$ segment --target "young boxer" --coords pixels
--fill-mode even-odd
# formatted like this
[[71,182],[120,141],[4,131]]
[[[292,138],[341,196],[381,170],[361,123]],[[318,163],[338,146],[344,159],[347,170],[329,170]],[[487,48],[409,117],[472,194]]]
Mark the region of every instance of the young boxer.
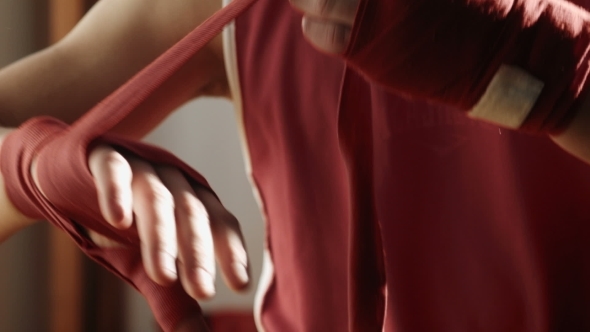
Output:
[[[344,52],[340,58],[316,52],[301,35],[301,15],[284,2],[260,0],[236,19],[223,36],[224,63],[216,73],[227,72],[227,80],[217,80],[218,86],[228,86],[237,109],[247,154],[247,163],[267,224],[266,267],[260,287],[258,314],[261,331],[474,331],[518,331],[585,330],[590,326],[585,310],[590,297],[587,291],[588,267],[588,167],[556,147],[547,137],[526,135],[521,131],[548,132],[565,148],[586,161],[585,100],[587,12],[565,1],[362,1],[348,33],[334,34],[329,42],[347,41],[347,47],[325,48],[317,33],[333,24],[324,5],[324,12],[298,5],[308,18],[303,26],[307,38],[324,51]],[[160,93],[175,101],[150,114],[149,105],[140,105],[133,113],[155,118],[191,97],[165,85],[191,86],[177,77],[195,67],[195,80],[207,71],[206,61],[180,71],[150,97]],[[97,179],[98,203],[107,222],[127,224],[135,204],[111,203]],[[41,111],[34,98],[29,114],[14,107],[15,125],[30,115],[49,114],[64,118],[58,111]],[[27,66],[61,60],[72,50],[65,49],[27,60]],[[25,76],[16,64],[11,70],[16,81],[4,83],[14,88],[18,82],[44,82],[35,75]],[[158,260],[142,255],[149,273],[158,281]],[[137,172],[133,167],[138,154],[123,153],[130,161],[133,178]],[[132,137],[134,127],[122,123],[120,132]],[[137,187],[120,185],[115,192],[137,192]],[[122,61],[105,55],[98,63]],[[469,119],[457,110],[469,112],[471,117],[500,126]],[[89,28],[80,39],[101,31]],[[336,19],[336,26],[346,26],[346,19]],[[69,83],[90,79],[75,76]],[[145,124],[137,136],[151,128]],[[202,287],[202,280],[197,278],[195,288]],[[176,227],[185,222],[177,218]]]

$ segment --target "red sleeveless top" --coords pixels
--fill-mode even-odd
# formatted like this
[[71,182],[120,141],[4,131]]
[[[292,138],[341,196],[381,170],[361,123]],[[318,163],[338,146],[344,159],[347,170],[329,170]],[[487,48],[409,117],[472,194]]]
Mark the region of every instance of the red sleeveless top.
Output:
[[[243,124],[251,163],[251,174],[262,199],[267,225],[267,246],[273,263],[272,278],[261,303],[261,321],[265,331],[346,331],[354,327],[358,331],[379,331],[372,323],[359,324],[348,314],[350,308],[380,310],[379,304],[351,303],[355,275],[350,264],[357,264],[349,253],[355,241],[351,199],[360,200],[359,187],[347,172],[347,162],[371,165],[372,193],[360,192],[375,198],[375,217],[382,242],[383,266],[385,277],[385,331],[513,331],[524,332],[590,330],[590,287],[590,168],[559,149],[545,137],[532,136],[468,119],[454,109],[400,97],[346,69],[343,60],[317,53],[303,38],[300,27],[301,17],[286,1],[261,0],[236,20],[236,41]],[[356,112],[371,119],[372,136],[356,138],[364,144],[351,159],[342,145],[342,117],[339,136],[339,113]],[[374,290],[381,291],[378,278]]]

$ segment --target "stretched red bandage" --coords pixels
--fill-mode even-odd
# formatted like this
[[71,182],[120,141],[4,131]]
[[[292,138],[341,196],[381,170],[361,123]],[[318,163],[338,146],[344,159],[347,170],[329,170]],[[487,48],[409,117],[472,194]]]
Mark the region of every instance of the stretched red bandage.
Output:
[[[465,111],[486,111],[499,112],[501,116],[475,116],[514,128],[534,132],[553,132],[565,126],[574,114],[575,105],[585,87],[589,70],[588,53],[590,42],[590,17],[586,11],[567,1],[558,0],[362,0],[353,29],[351,43],[344,57],[349,64],[372,80],[396,92],[447,104]],[[495,77],[503,83],[489,85]],[[513,118],[506,121],[502,117]]]
[[[231,4],[202,24],[142,71],[71,126],[49,117],[41,117],[30,120],[8,136],[3,143],[0,158],[0,165],[5,181],[7,193],[15,206],[22,212],[30,217],[47,219],[70,235],[83,252],[136,288],[146,297],[158,322],[165,331],[172,331],[183,318],[201,313],[198,303],[186,294],[179,282],[170,287],[159,286],[149,279],[142,264],[138,234],[135,229],[123,231],[111,227],[101,215],[93,179],[87,165],[88,154],[96,144],[106,144],[133,154],[153,163],[170,165],[179,168],[191,182],[209,187],[203,177],[172,154],[158,148],[107,133],[111,129],[140,105],[198,51],[220,32],[225,25],[252,4],[256,0],[240,0]],[[106,249],[97,247],[86,235],[85,229],[90,229],[123,244],[124,248]],[[30,170],[35,159],[39,186],[35,185]]]

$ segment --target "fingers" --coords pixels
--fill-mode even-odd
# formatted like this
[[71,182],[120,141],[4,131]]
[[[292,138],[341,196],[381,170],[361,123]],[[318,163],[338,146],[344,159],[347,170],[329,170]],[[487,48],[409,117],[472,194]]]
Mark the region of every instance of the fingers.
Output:
[[248,258],[240,228],[236,218],[224,208],[217,198],[208,190],[202,186],[191,187],[181,172],[174,168],[168,167],[157,167],[158,173],[163,182],[173,195],[176,208],[177,234],[179,249],[178,266],[181,283],[187,292],[196,299],[208,299],[215,294],[214,280],[216,275],[215,266],[216,257],[228,286],[235,290],[241,290],[247,287],[249,283]]
[[[215,265],[216,257],[227,285],[234,290],[244,290],[250,282],[248,259],[241,230],[236,218],[224,208],[217,198],[207,189],[200,186],[192,187],[181,172],[175,168],[164,166],[154,166],[137,158],[129,156],[125,157],[110,147],[98,146],[89,156],[89,166],[95,179],[101,211],[108,222],[117,227],[125,228],[133,224],[133,214],[141,244],[142,259],[148,276],[158,284],[167,285],[173,282],[179,277],[184,288],[190,296],[196,299],[207,299],[215,294]],[[99,235],[91,232],[91,237],[100,247],[110,247],[118,245]]]
[[238,291],[246,289],[249,285],[250,277],[248,256],[242,232],[238,221],[230,212],[225,209],[221,203],[210,191],[203,187],[198,187],[194,189],[197,196],[206,208],[209,213],[216,257],[223,274],[226,284],[231,288]]
[[174,199],[177,228],[177,235],[179,246],[178,266],[181,282],[188,294],[197,299],[206,299],[212,297],[215,293],[215,261],[213,241],[208,214],[206,209],[196,196],[193,190],[180,171],[170,167],[158,167],[158,173],[162,181],[170,191]]
[[153,167],[144,161],[132,157],[128,158],[133,174],[132,186],[133,196],[133,208],[136,218],[136,225],[141,242],[141,251],[146,272],[157,284],[168,285],[177,279],[176,265],[177,253],[176,227],[173,195],[162,182]]

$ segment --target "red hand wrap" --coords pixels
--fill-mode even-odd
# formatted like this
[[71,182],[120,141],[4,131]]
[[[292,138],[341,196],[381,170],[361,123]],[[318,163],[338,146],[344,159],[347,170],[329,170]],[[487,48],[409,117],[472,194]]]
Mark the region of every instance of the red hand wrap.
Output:
[[447,104],[465,111],[471,110],[481,98],[492,79],[502,64],[519,67],[544,83],[542,91],[520,129],[534,132],[559,130],[571,119],[581,92],[586,86],[586,79],[589,71],[588,56],[590,41],[590,18],[587,12],[567,1],[548,0],[362,0],[358,11],[350,45],[344,57],[349,64],[374,81],[396,92]]
[[[145,296],[157,320],[164,330],[171,331],[182,318],[201,313],[196,301],[186,294],[178,281],[172,287],[162,287],[150,280],[146,274],[142,264],[138,236],[135,228],[125,231],[118,230],[110,226],[103,218],[100,212],[93,178],[87,166],[88,148],[79,137],[74,136],[65,124],[50,118],[36,118],[24,124],[20,129],[9,135],[3,143],[0,166],[5,177],[7,193],[19,210],[33,218],[45,218],[68,233],[84,253],[133,286]],[[205,180],[181,161],[165,151],[140,143],[119,138],[109,135],[104,135],[93,142],[99,142],[132,152],[149,161],[172,164],[184,171],[188,178],[203,185],[207,185]],[[86,235],[84,228],[90,229],[121,243],[125,247],[108,249],[97,247]],[[30,171],[32,160],[37,156],[37,165],[39,185],[44,194],[35,185]]]
[[[252,4],[255,0],[245,0],[232,3],[205,22],[70,127],[53,118],[41,117],[30,120],[7,137],[3,143],[0,158],[0,165],[5,181],[7,193],[15,206],[26,215],[37,218],[45,218],[68,233],[72,237],[83,252],[138,289],[147,299],[158,322],[165,331],[172,331],[181,319],[200,312],[197,302],[186,294],[179,282],[170,287],[162,287],[151,281],[145,272],[141,259],[140,242],[136,230],[121,231],[110,226],[101,215],[93,179],[87,164],[89,151],[98,144],[106,144],[131,153],[153,163],[171,165],[180,169],[190,181],[209,187],[203,177],[180,160],[165,150],[106,133],[134,110],[175,72],[181,68],[192,56],[218,34],[227,23]],[[98,248],[87,236],[83,228],[90,229],[123,244],[123,248],[110,249]],[[30,171],[32,162],[36,157],[39,188],[35,184]]]

